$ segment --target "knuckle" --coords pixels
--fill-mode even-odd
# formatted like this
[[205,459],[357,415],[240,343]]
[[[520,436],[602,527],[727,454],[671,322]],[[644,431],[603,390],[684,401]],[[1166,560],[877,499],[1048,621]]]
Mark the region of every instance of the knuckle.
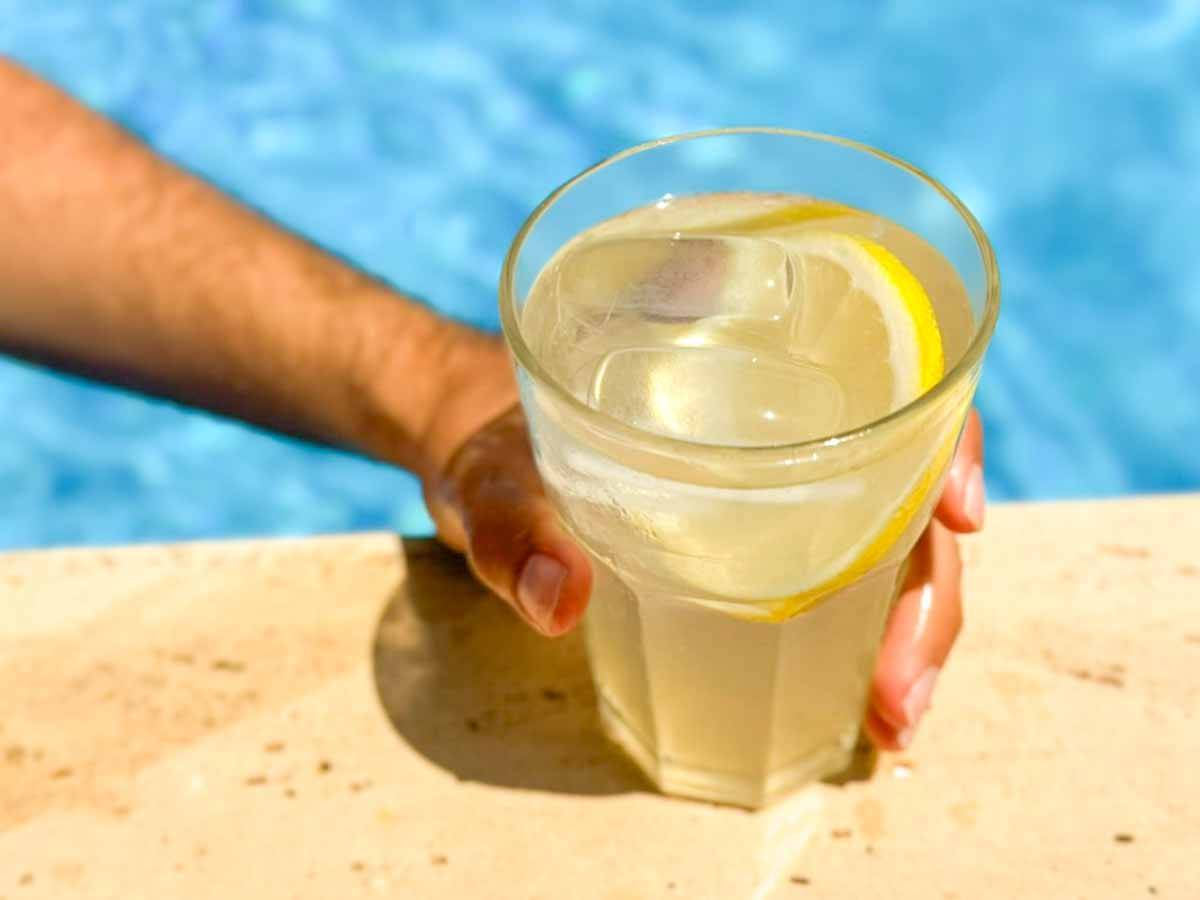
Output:
[[499,581],[508,581],[504,576],[512,571],[523,558],[529,545],[529,529],[517,525],[492,522],[472,528],[470,532],[470,554],[476,566],[485,577]]

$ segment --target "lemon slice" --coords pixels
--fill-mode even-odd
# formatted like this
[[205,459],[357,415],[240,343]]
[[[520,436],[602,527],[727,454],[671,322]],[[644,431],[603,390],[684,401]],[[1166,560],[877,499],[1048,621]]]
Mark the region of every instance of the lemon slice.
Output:
[[[662,564],[706,591],[749,600],[713,604],[745,618],[779,621],[808,609],[833,592],[857,580],[878,564],[908,531],[953,450],[955,431],[895,451],[884,450],[881,463],[820,484],[771,489],[727,491],[720,504],[710,507],[701,496],[687,498],[665,486],[648,494],[664,502],[675,496],[669,512],[650,512],[654,527],[672,553]],[[944,373],[943,344],[933,305],[919,281],[897,257],[881,245],[861,235],[829,230],[819,219],[834,213],[812,203],[713,228],[713,232],[751,234],[760,228],[790,253],[796,277],[789,352],[841,386],[844,428],[860,427],[908,404],[937,383]],[[798,547],[797,559],[727,560],[722,568],[703,561],[713,547],[731,544],[730,522],[754,529],[771,555],[788,544]],[[748,599],[774,588],[789,592],[764,599]],[[684,384],[704,384],[689,372]],[[711,384],[704,392],[720,394]],[[678,385],[668,395],[679,396]]]
[[[818,202],[777,206],[734,220],[709,217],[682,232],[711,242],[742,241],[786,251],[786,279],[776,278],[775,252],[751,252],[739,242],[726,245],[737,280],[763,275],[756,283],[789,286],[780,293],[760,291],[734,305],[724,293],[719,308],[736,307],[733,313],[636,323],[656,339],[608,351],[595,368],[587,393],[589,404],[639,428],[703,443],[750,446],[784,444],[867,425],[913,401],[941,379],[946,361],[935,309],[920,282],[893,253],[861,232],[872,225],[848,209]],[[905,549],[950,456],[959,423],[938,414],[935,428],[899,428],[866,440],[888,442],[855,465],[819,481],[774,487],[719,487],[724,475],[714,470],[715,483],[694,483],[663,466],[648,472],[588,446],[588,441],[564,442],[564,450],[542,470],[553,491],[572,498],[570,528],[589,538],[597,555],[619,561],[624,577],[746,619],[778,621],[801,613]],[[636,553],[626,553],[611,522],[615,510],[623,523],[646,536]],[[605,245],[614,270],[630,240]],[[729,475],[737,479],[741,460],[730,452]],[[659,339],[672,335],[670,350]]]
[[870,396],[879,395],[881,385],[890,385],[890,396],[881,398],[888,408],[869,411],[883,415],[908,403],[937,383],[943,374],[944,358],[941,337],[932,303],[916,277],[886,248],[862,236],[824,231],[808,231],[785,241],[799,270],[800,308],[793,323],[792,350],[840,374],[849,391]]
[[944,352],[936,315],[924,287],[903,262],[882,245],[860,234],[836,230],[832,220],[855,215],[851,208],[826,200],[786,203],[749,216],[715,223],[701,223],[689,230],[723,236],[746,236],[775,243],[788,250],[797,269],[800,313],[792,321],[792,354],[824,367],[837,377],[855,401],[849,410],[847,427],[857,427],[902,407],[936,384],[944,372]]
[[[856,425],[901,408],[934,386],[944,374],[944,350],[933,306],[921,284],[900,260],[880,244],[858,235],[825,231],[807,231],[784,240],[800,270],[801,308],[792,326],[792,347],[839,380],[846,391],[847,401],[856,405]],[[917,468],[898,505],[887,510],[859,543],[849,548],[830,568],[830,574],[813,579],[814,583],[793,595],[759,604],[769,619],[778,620],[798,614],[828,594],[855,581],[877,564],[906,532],[944,466],[954,445],[954,434],[936,443],[930,458]]]
[[813,586],[792,595],[758,603],[753,613],[742,613],[743,617],[758,620],[778,622],[791,618],[809,609],[834,592],[855,582],[886,557],[888,553],[905,534],[929,495],[955,447],[957,432],[956,428],[938,441],[932,458],[920,469],[897,507],[885,515],[877,532],[849,553],[850,561],[842,567],[833,567],[837,573]]
[[706,229],[724,235],[759,235],[779,229],[788,229],[814,221],[851,215],[854,211],[845,205],[829,201],[819,200],[812,200],[804,203],[789,203],[771,208],[761,213],[732,221],[725,221],[715,226],[707,226]]

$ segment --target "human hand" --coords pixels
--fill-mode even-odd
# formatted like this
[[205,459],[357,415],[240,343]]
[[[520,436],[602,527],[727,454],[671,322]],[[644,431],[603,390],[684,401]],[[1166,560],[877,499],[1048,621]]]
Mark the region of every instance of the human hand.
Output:
[[499,341],[465,333],[461,366],[472,373],[466,388],[451,392],[430,428],[433,464],[423,473],[424,497],[442,542],[465,554],[474,574],[516,611],[527,624],[546,636],[560,636],[573,628],[583,615],[591,592],[592,572],[588,558],[560,526],[557,514],[543,492],[508,356]]
[[592,569],[585,554],[562,529],[556,513],[545,495],[534,462],[524,416],[519,406],[514,406],[472,435],[454,455],[444,473],[426,488],[426,500],[442,541],[465,553],[476,576],[516,610],[531,627],[547,636],[560,636],[574,627],[583,615],[591,591]]
[[913,550],[905,581],[890,616],[875,670],[865,728],[874,743],[882,749],[899,750],[909,746],[921,717],[929,706],[937,678],[962,626],[961,562],[956,535],[981,530],[984,519],[985,493],[982,475],[983,431],[978,411],[971,411],[933,518]]
[[[491,349],[473,364],[475,392],[447,405],[443,415],[454,423],[442,427],[442,445],[458,448],[425,481],[426,499],[443,541],[466,554],[476,575],[514,608],[527,623],[546,636],[562,635],[577,624],[587,605],[592,575],[588,558],[561,528],[555,511],[543,493],[507,358]],[[916,545],[902,591],[891,613],[875,673],[866,728],[875,743],[886,750],[906,747],[923,712],[928,707],[934,683],[961,627],[961,565],[954,533],[976,532],[983,524],[982,429],[978,414],[972,410],[932,521]]]

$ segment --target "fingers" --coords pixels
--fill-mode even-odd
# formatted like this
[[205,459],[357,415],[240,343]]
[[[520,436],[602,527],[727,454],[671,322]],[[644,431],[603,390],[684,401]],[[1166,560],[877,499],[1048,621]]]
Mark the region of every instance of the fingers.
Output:
[[961,578],[962,568],[955,535],[935,519],[929,526],[914,550],[902,590],[890,617],[874,676],[866,727],[874,742],[883,749],[900,750],[910,743],[921,717],[929,707],[938,675],[962,626]]
[[911,742],[918,722],[930,704],[937,677],[962,625],[961,562],[953,532],[968,533],[980,530],[984,525],[986,498],[983,476],[983,427],[978,412],[971,409],[932,521],[915,548],[901,593],[891,615],[877,664],[865,729],[875,743],[883,749],[901,750]]
[[529,625],[549,636],[561,635],[575,626],[583,614],[591,589],[591,568],[587,558],[563,530],[553,508],[545,496],[534,463],[524,419],[516,407],[484,427],[457,452],[443,478],[427,498],[443,539],[452,546],[466,551],[470,565],[480,580],[507,601]]
[[975,410],[971,410],[944,486],[942,495],[935,510],[935,517],[954,532],[965,533],[979,531],[984,525],[986,497],[983,475],[983,431],[979,413]]

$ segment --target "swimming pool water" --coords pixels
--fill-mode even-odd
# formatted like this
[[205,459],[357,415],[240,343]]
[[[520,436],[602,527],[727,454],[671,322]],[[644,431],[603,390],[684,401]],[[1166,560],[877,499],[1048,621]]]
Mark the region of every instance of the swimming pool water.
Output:
[[[987,424],[989,491],[998,498],[1091,496],[1200,487],[1200,419],[1195,398],[1200,369],[1200,5],[1190,2],[1068,2],[946,3],[630,2],[539,0],[510,8],[480,0],[336,3],[332,0],[30,4],[24,0],[0,0],[0,48],[119,121],[159,149],[301,232],[460,318],[495,328],[495,282],[507,243],[528,211],[559,181],[618,148],[666,133],[730,124],[773,124],[844,134],[889,149],[938,174],[975,210],[993,239],[1003,270],[1005,307],[978,398]],[[0,546],[32,546],[391,527],[411,534],[429,530],[415,483],[402,472],[0,360]]]

